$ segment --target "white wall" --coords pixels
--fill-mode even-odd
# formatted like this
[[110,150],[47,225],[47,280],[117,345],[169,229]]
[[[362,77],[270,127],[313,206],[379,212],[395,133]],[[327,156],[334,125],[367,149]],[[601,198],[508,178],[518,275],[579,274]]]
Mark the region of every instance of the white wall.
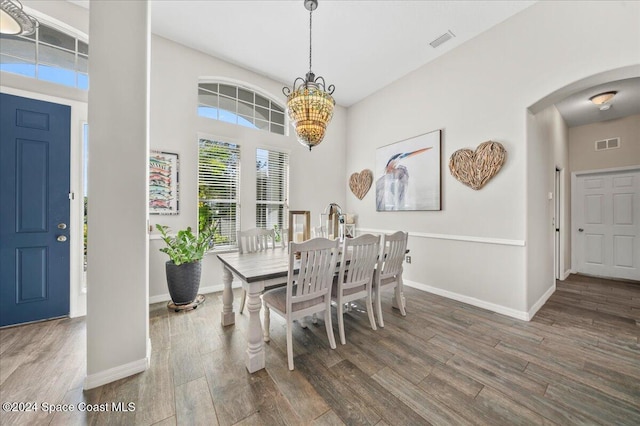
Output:
[[[255,228],[255,153],[257,146],[283,150],[290,153],[290,184],[289,205],[292,210],[310,210],[312,214],[312,225],[318,225],[320,213],[330,201],[344,205],[346,191],[345,176],[346,115],[344,108],[337,106],[324,141],[311,152],[297,141],[293,129],[289,124],[290,136],[283,136],[197,116],[197,87],[199,78],[224,78],[250,85],[284,104],[286,100],[281,90],[286,83],[278,82],[158,36],[153,35],[151,50],[151,148],[180,154],[180,214],[175,216],[151,215],[150,221],[154,228],[157,223],[168,225],[174,230],[197,225],[197,193],[198,135],[208,135],[240,144],[241,150],[241,229]],[[164,267],[167,256],[157,250],[164,245],[153,232],[150,248],[150,298],[153,302],[169,299]],[[208,255],[203,262],[202,291],[222,290],[221,267],[215,255]]]
[[87,375],[84,389],[90,389],[144,370],[148,367],[150,352],[148,320],[148,263],[149,247],[147,229],[148,207],[149,123],[149,72],[150,26],[148,1],[130,2],[92,2],[90,17],[91,59],[89,63],[90,82],[89,103],[90,142],[88,180],[88,250],[87,339]]
[[568,171],[568,128],[556,107],[552,105],[535,115],[528,114],[527,121],[528,142],[527,147],[527,276],[526,286],[527,304],[529,309],[537,303],[541,307],[541,299],[546,300],[555,287],[554,258],[555,228],[553,224],[555,200],[548,197],[555,192],[555,168],[562,170],[561,190],[563,207],[559,225],[561,231],[561,271],[567,264],[565,254],[569,248],[570,236],[569,227],[564,228],[567,220],[566,214],[569,203],[569,193],[570,181]]
[[[445,55],[404,77],[350,108],[348,114],[347,174],[366,168],[375,169],[375,148],[436,129],[443,129],[442,186],[443,212],[375,212],[374,189],[361,202],[350,193],[347,198],[347,209],[359,215],[358,227],[368,229],[403,229],[410,232],[409,247],[414,255],[412,264],[405,266],[405,276],[408,281],[429,286],[432,290],[526,319],[534,302],[528,295],[526,262],[530,248],[521,246],[529,234],[547,232],[540,224],[527,230],[527,177],[539,178],[540,170],[527,170],[527,108],[547,95],[582,78],[608,70],[640,63],[640,31],[637,24],[640,13],[638,2],[539,2]],[[479,191],[473,191],[450,176],[447,167],[449,157],[457,149],[475,147],[486,139],[501,142],[508,151],[506,163],[500,173]],[[611,31],[592,31],[604,19],[617,23]],[[492,244],[475,241],[452,241],[445,238],[495,239],[506,244]],[[536,288],[544,283],[528,283]]]
[[[640,164],[640,115],[636,114],[628,117],[569,128],[569,135],[570,165],[571,172],[631,166]],[[620,148],[600,151],[595,151],[595,141],[612,138],[620,136]]]
[[37,17],[41,14],[45,15],[49,18],[58,19],[63,26],[67,25],[71,28],[87,35],[89,34],[89,13],[88,9],[76,5],[64,0],[25,0],[21,2],[27,12]]

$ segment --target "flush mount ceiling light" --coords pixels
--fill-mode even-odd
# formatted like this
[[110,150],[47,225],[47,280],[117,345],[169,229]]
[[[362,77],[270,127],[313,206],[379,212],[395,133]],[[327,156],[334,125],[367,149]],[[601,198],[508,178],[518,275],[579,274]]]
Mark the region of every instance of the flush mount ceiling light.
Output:
[[599,110],[607,110],[611,107],[609,103],[617,93],[617,91],[610,91],[594,95],[588,99],[595,105],[599,106]]
[[309,70],[304,79],[300,77],[295,79],[292,88],[284,87],[283,92],[287,99],[287,106],[288,114],[296,131],[300,143],[311,149],[323,140],[327,126],[333,115],[335,101],[332,96],[335,89],[334,85],[326,86],[324,78],[320,76],[316,77],[312,70],[312,13],[318,6],[318,0],[304,0],[304,6],[309,12]]
[[23,10],[22,4],[17,0],[1,0],[0,5],[0,33],[14,35],[28,35],[33,34],[38,26],[38,21],[33,17],[26,14]]

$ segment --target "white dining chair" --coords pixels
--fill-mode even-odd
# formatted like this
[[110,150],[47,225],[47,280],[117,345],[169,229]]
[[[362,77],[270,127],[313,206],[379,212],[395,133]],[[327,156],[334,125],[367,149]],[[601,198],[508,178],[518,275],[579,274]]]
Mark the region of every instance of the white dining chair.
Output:
[[379,326],[384,327],[383,317],[381,305],[381,295],[382,291],[390,288],[394,289],[398,307],[402,315],[406,317],[406,312],[402,295],[403,291],[402,286],[402,279],[403,267],[408,239],[408,233],[400,231],[390,234],[384,234],[382,238],[378,263],[374,276],[374,295]]
[[374,273],[380,249],[380,236],[369,234],[364,234],[355,238],[346,238],[342,250],[339,274],[334,279],[332,290],[332,300],[336,302],[340,340],[342,344],[346,344],[344,328],[344,312],[345,304],[360,299],[365,299],[367,312],[372,329],[376,330],[372,301],[372,289]]
[[[271,249],[275,249],[275,231],[261,228],[254,228],[249,230],[237,232],[237,241],[239,252],[240,254],[249,253]],[[246,301],[246,291],[243,287],[240,302],[239,312],[242,314]]]
[[292,332],[293,321],[302,319],[307,316],[324,311],[325,326],[331,349],[336,348],[331,319],[331,288],[338,259],[339,241],[320,238],[316,238],[300,243],[290,242],[288,275],[286,286],[265,292],[262,296],[264,308],[264,323],[265,341],[269,341],[270,314],[272,310],[286,319],[286,331],[288,364],[289,370],[294,370]]

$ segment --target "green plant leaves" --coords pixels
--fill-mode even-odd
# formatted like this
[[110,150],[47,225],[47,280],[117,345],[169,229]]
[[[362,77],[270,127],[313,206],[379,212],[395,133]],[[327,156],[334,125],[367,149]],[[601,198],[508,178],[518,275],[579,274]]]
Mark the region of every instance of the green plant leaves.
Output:
[[206,251],[211,247],[215,231],[217,226],[213,223],[199,232],[197,236],[193,234],[191,227],[178,231],[174,237],[169,235],[169,227],[164,225],[156,224],[156,229],[160,232],[162,239],[165,243],[166,247],[160,249],[160,251],[167,254],[172,262],[176,265],[198,261],[202,259]]

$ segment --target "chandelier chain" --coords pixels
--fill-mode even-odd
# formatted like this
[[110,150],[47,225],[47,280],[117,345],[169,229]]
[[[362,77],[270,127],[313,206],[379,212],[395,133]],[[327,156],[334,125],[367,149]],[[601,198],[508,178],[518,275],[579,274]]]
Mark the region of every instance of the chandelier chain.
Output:
[[297,77],[294,81],[292,87],[284,86],[282,92],[287,98],[287,113],[296,132],[299,142],[310,149],[319,144],[324,138],[327,126],[333,115],[335,101],[332,96],[335,89],[334,85],[327,86],[325,80],[322,76],[316,76],[312,70],[312,12],[317,6],[319,0],[304,0],[304,6],[309,12],[309,70],[305,77]]
[[309,57],[309,70],[311,73],[312,69],[312,8],[310,11],[310,18],[309,22],[310,22],[309,26],[310,32],[309,37],[310,43],[310,47],[309,52],[310,50]]

